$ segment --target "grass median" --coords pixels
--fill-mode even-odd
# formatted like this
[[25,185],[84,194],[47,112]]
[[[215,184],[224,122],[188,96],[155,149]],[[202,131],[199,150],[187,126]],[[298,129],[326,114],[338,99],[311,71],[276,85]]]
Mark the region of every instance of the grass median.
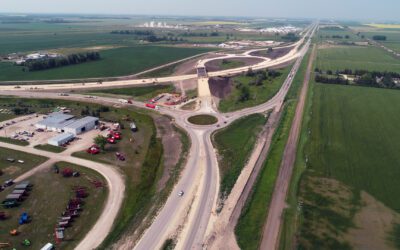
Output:
[[252,250],[258,249],[261,240],[263,228],[268,213],[268,209],[281,163],[282,158],[294,116],[298,97],[304,78],[307,67],[309,55],[304,58],[300,68],[294,79],[293,84],[290,89],[286,98],[286,104],[278,128],[277,128],[273,137],[267,159],[260,173],[250,196],[242,212],[241,216],[235,229],[235,233],[240,247],[245,250]]
[[260,114],[255,114],[243,118],[234,122],[229,126],[217,132],[213,135],[213,143],[218,152],[219,166],[221,179],[220,196],[223,201],[229,194],[247,161],[253,149],[257,139],[258,134],[261,132],[263,126],[267,120],[265,116]]

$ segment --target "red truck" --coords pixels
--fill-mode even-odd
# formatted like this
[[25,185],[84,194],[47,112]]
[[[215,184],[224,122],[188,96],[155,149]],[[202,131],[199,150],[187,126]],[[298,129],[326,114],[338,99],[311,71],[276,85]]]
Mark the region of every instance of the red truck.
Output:
[[149,108],[154,109],[156,108],[156,105],[148,103],[147,102],[145,106]]

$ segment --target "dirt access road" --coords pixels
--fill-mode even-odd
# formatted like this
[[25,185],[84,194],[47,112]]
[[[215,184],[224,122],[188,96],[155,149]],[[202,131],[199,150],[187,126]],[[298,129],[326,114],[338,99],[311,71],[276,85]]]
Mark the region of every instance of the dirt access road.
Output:
[[298,140],[300,133],[305,103],[312,69],[312,64],[315,56],[316,46],[314,45],[309,61],[306,74],[304,80],[292,125],[287,143],[284,152],[278,176],[276,182],[273,195],[271,200],[267,218],[264,228],[260,248],[262,250],[273,250],[278,248],[279,242],[279,237],[283,211],[286,205],[286,197],[296,157]]

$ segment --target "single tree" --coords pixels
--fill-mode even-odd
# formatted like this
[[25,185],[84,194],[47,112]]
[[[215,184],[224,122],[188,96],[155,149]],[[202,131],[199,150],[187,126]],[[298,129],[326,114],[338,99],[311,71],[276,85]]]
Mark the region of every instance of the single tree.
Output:
[[94,143],[100,147],[100,149],[104,151],[105,150],[105,146],[107,143],[107,138],[101,135],[98,135],[98,136],[94,138]]

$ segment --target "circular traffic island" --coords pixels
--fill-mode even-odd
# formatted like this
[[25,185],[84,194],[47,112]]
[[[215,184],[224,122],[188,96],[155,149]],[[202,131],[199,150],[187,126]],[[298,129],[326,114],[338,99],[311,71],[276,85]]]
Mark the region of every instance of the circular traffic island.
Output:
[[218,120],[215,116],[204,114],[200,115],[197,115],[189,117],[188,120],[191,123],[197,125],[210,125],[214,124],[218,122]]

